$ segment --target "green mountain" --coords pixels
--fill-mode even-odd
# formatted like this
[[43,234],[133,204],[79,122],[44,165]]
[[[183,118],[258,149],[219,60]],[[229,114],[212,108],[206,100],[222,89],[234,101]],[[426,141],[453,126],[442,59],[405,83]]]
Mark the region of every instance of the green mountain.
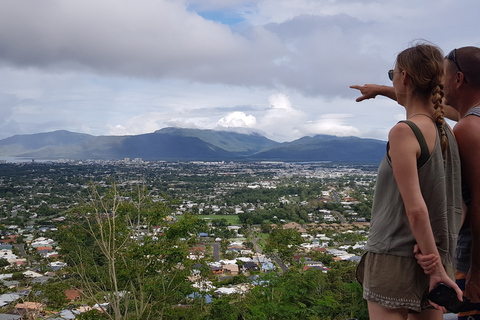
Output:
[[0,141],[0,156],[39,159],[108,159],[141,158],[145,160],[163,160],[172,161],[179,160],[183,161],[196,160],[216,161],[223,160],[308,161],[380,162],[385,150],[385,141],[352,137],[340,137],[321,135],[306,137],[287,143],[279,143],[268,139],[258,134],[244,134],[232,132],[208,130],[173,128],[166,128],[153,133],[129,136],[94,136],[86,134],[75,133],[63,130],[45,133],[13,136]]
[[278,143],[268,139],[256,133],[248,134],[242,134],[226,131],[204,130],[168,127],[156,132],[161,133],[187,137],[195,137],[200,139],[205,142],[218,147],[226,151],[235,153],[237,155],[242,155],[247,156],[266,148],[278,145]]
[[35,157],[42,158],[50,156],[54,159],[64,154],[73,154],[71,155],[81,154],[81,146],[96,138],[97,137],[91,135],[71,132],[63,130],[53,132],[23,135],[17,135],[1,140],[0,141],[0,156],[4,156],[21,157],[25,156],[32,157],[28,154],[35,154]]
[[358,162],[366,162],[379,163],[385,153],[386,147],[386,141],[371,139],[364,139],[356,137],[340,137],[325,135],[317,135],[313,137],[304,137],[294,141],[283,143],[277,146],[263,150],[251,156],[250,159],[264,159],[284,161],[300,161],[304,162],[313,161],[335,161]]

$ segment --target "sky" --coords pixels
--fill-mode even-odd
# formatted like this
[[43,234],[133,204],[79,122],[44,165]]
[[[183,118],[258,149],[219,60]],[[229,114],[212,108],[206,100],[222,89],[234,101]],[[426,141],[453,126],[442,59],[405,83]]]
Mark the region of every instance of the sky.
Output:
[[64,130],[95,135],[134,135],[148,133],[167,127],[225,130],[247,133],[255,132],[275,141],[284,142],[318,134],[359,137],[386,140],[390,128],[398,121],[405,118],[404,107],[383,97],[357,103],[358,91],[348,87],[353,84],[375,83],[389,85],[387,71],[393,68],[397,54],[422,38],[437,45],[447,54],[451,49],[469,45],[480,46],[478,34],[478,16],[480,1],[472,0],[165,0],[0,0],[0,139],[18,135]]

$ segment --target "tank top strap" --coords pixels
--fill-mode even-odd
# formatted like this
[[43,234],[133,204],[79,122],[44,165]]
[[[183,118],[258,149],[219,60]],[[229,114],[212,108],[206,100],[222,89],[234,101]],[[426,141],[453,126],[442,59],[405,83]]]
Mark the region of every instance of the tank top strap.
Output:
[[465,117],[469,115],[473,115],[480,116],[480,107],[475,107],[471,109],[470,109],[465,116]]
[[428,160],[430,156],[430,153],[425,139],[423,134],[416,124],[413,122],[408,120],[399,121],[402,123],[406,123],[411,128],[415,135],[419,144],[421,149],[421,153],[419,158],[417,160],[417,168],[421,168]]

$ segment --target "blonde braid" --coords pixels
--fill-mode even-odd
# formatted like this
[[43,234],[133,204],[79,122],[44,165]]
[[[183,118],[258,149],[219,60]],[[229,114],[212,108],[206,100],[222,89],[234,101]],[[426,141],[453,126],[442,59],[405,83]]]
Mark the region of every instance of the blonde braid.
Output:
[[448,140],[444,126],[445,122],[444,115],[444,108],[442,104],[442,100],[444,95],[442,80],[444,72],[444,58],[440,49],[433,45],[420,43],[401,52],[397,57],[397,64],[400,69],[406,71],[413,81],[414,87],[414,94],[418,95],[426,99],[430,98],[435,110],[434,119],[436,125],[441,135],[440,138],[443,158],[446,159],[446,154],[448,146]]
[[444,95],[443,90],[443,84],[438,84],[433,88],[432,92],[432,96],[431,100],[434,105],[435,110],[434,119],[437,126],[441,134],[441,147],[444,160],[446,157],[446,151],[448,147],[448,139],[444,127],[445,122],[444,115],[445,114],[443,106],[442,101]]

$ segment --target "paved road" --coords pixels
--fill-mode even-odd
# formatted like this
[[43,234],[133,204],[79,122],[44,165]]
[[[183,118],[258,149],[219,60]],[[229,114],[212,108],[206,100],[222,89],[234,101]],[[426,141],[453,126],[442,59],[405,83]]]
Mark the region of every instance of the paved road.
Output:
[[220,260],[219,257],[219,243],[215,242],[211,243],[211,244],[213,248],[213,253],[214,259],[215,261],[219,261]]
[[333,191],[332,194],[335,202],[338,202],[336,203],[340,202],[340,201],[339,197],[337,193]]
[[[259,254],[263,253],[260,247],[257,242],[258,240],[258,238],[251,232],[250,234],[254,248],[255,252]],[[286,272],[288,269],[288,267],[282,262],[280,258],[279,258],[275,255],[273,258],[273,259],[281,269],[282,270],[281,273]]]
[[343,215],[342,215],[337,211],[332,211],[332,213],[336,215],[342,224],[343,223],[347,223],[347,222]]
[[282,271],[280,273],[281,275],[284,271],[285,272],[289,269],[277,255],[275,255],[273,259],[274,259],[277,264],[281,269]]
[[18,248],[19,252],[19,253],[22,257],[26,257],[26,253],[24,248],[24,244],[14,244],[13,246],[17,248]]
[[252,233],[250,233],[250,234],[254,248],[254,251],[259,254],[263,253],[262,252],[262,251],[260,247],[257,242],[258,240],[258,238]]

